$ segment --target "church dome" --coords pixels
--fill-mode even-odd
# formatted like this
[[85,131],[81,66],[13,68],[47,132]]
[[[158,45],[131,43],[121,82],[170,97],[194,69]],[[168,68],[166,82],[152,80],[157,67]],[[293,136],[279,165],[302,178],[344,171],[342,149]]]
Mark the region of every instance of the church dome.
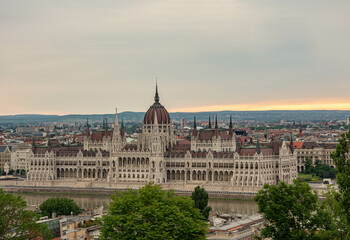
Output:
[[143,123],[146,124],[154,124],[155,114],[157,114],[158,125],[159,124],[170,124],[170,116],[168,112],[159,102],[158,89],[156,85],[156,87],[155,101],[154,103],[148,110],[145,115]]

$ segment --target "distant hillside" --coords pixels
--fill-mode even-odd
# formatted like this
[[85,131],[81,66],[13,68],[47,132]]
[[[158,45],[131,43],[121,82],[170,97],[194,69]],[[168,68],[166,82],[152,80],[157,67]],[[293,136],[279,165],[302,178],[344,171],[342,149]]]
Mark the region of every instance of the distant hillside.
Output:
[[[194,114],[198,121],[207,121],[209,117],[217,115],[218,119],[228,121],[229,117],[232,116],[234,120],[247,120],[268,121],[270,122],[275,121],[279,121],[284,118],[288,121],[296,120],[297,121],[321,121],[342,120],[346,120],[350,115],[350,111],[324,110],[289,111],[280,110],[276,111],[234,111],[206,112],[188,113],[180,112],[170,113],[171,119],[174,121],[181,121],[183,118],[189,121],[192,121]],[[47,122],[75,122],[86,121],[87,117],[92,122],[101,121],[104,116],[107,116],[109,122],[113,122],[115,115],[113,114],[75,114],[59,116],[59,115],[22,114],[24,115],[14,115],[0,116],[0,124],[21,124]],[[138,122],[142,122],[145,112],[123,112],[118,115],[120,120]]]

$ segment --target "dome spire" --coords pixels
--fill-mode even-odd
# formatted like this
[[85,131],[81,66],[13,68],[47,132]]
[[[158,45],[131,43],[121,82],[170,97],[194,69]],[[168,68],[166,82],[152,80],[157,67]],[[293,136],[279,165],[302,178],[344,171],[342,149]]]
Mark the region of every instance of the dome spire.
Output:
[[156,79],[156,89],[155,98],[154,96],[155,103],[159,103],[158,87],[157,84],[157,76]]

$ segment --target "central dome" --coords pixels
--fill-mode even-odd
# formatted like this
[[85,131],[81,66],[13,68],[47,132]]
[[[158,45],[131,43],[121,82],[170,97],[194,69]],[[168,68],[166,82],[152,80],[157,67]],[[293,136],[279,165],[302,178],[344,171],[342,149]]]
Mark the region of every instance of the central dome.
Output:
[[158,89],[156,84],[156,91],[154,100],[155,100],[154,104],[149,108],[145,115],[143,123],[146,124],[154,124],[155,114],[157,114],[158,125],[159,124],[170,124],[170,117],[168,112],[159,102]]

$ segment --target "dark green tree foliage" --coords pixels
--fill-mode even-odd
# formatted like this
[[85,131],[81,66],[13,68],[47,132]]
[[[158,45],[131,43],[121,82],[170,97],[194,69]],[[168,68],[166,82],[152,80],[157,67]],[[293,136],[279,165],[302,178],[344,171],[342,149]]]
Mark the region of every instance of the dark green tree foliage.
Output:
[[[339,192],[334,198],[340,206],[340,215],[346,219],[347,225],[349,228],[350,224],[350,163],[349,159],[350,139],[350,130],[345,133],[341,137],[335,151],[331,155],[332,158],[338,170],[338,173],[336,179],[337,185],[338,183]],[[350,234],[348,231],[348,233],[350,239]]]
[[313,166],[311,159],[307,157],[305,161],[304,160],[305,169],[304,173],[309,174],[314,174],[319,177],[324,178],[330,178],[335,179],[337,174],[337,170],[333,168],[326,164],[322,164],[319,160],[315,161],[315,163]]
[[312,192],[310,186],[306,183],[295,181],[293,185],[288,185],[281,181],[278,186],[265,184],[262,190],[259,191],[255,198],[258,205],[258,211],[263,214],[266,220],[264,224],[264,227],[261,232],[261,238],[284,239],[333,239],[333,226],[331,217],[324,207],[319,204],[317,194]]
[[64,198],[56,197],[58,198],[50,198],[43,202],[39,207],[41,211],[43,216],[47,216],[50,218],[52,217],[52,213],[56,213],[57,217],[59,215],[70,215],[72,211],[73,215],[75,215],[80,214],[81,210],[76,203],[72,199]]
[[191,196],[192,200],[194,200],[195,204],[195,207],[198,208],[206,220],[207,219],[208,219],[211,208],[212,207],[208,206],[208,198],[209,200],[208,194],[205,189],[200,187],[201,186],[197,186]]
[[206,223],[203,218],[198,209],[194,207],[194,202],[188,197],[176,196],[174,191],[164,191],[160,186],[149,184],[138,190],[129,190],[125,192],[117,192],[111,197],[112,201],[109,205],[108,214],[102,217],[102,223],[103,227],[100,235],[100,239],[105,240],[119,239],[154,240],[164,240],[181,239],[186,240],[199,239],[197,240],[206,239]]
[[310,174],[312,170],[313,165],[312,164],[312,160],[308,157],[306,157],[306,160],[304,162],[305,170],[303,171],[307,174]]
[[16,196],[9,194],[4,193],[2,189],[0,189],[0,239],[5,240],[22,240],[31,239],[35,237],[43,237],[44,239],[48,239],[51,237],[47,225],[43,224],[37,224],[36,221],[39,220],[39,216],[35,212],[27,210],[27,204],[21,196]]

